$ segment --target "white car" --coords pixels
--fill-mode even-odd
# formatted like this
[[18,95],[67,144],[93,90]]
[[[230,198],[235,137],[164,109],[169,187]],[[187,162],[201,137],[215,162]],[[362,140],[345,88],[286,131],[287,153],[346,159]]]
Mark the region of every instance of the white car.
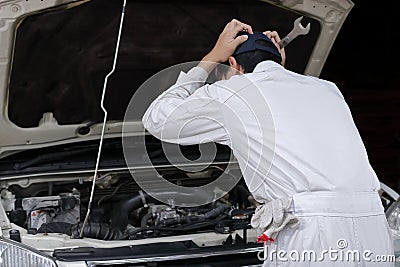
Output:
[[[353,4],[350,0],[256,1],[241,2],[224,0],[189,1],[43,0],[0,0],[0,188],[1,192],[0,215],[0,266],[67,266],[71,267],[102,266],[258,266],[262,264],[258,254],[263,246],[255,241],[258,233],[248,224],[257,204],[248,191],[235,162],[230,160],[231,152],[229,148],[218,145],[216,155],[211,164],[198,160],[199,152],[198,146],[181,147],[182,153],[190,160],[184,162],[165,157],[160,141],[145,133],[141,121],[145,108],[159,94],[158,87],[148,91],[137,105],[138,112],[127,119],[124,115],[132,97],[141,85],[160,70],[176,64],[200,59],[212,46],[226,22],[237,17],[260,31],[272,26],[282,35],[290,32],[296,18],[303,16],[302,25],[310,24],[310,33],[298,38],[286,47],[287,58],[286,69],[318,77],[344,21],[351,12]],[[215,192],[201,190],[201,186],[212,182],[226,170],[229,163],[233,166],[229,174],[235,182],[235,186],[221,198],[204,205],[182,207],[174,205],[174,197],[178,192],[160,190],[160,195],[167,196],[170,202],[166,204],[147,194],[133,176],[148,178],[163,178],[174,184],[194,188],[206,200],[214,197]],[[393,234],[397,252],[400,253],[400,208],[398,193],[382,183],[382,199]],[[134,155],[134,167],[126,163],[124,138],[129,138],[129,150],[139,152]],[[145,141],[149,154],[150,162],[138,147]]]

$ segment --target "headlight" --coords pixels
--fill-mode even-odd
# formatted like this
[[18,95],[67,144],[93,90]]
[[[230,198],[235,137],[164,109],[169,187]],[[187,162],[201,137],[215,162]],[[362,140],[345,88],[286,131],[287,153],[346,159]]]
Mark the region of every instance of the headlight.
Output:
[[[394,244],[394,250],[396,257],[400,256],[400,200],[398,200],[390,206],[386,211],[386,215],[392,236]],[[398,264],[400,263],[395,263]],[[398,266],[400,265],[395,265]]]
[[3,267],[37,267],[57,267],[56,263],[46,254],[42,253],[22,244],[8,239],[0,238],[0,266]]

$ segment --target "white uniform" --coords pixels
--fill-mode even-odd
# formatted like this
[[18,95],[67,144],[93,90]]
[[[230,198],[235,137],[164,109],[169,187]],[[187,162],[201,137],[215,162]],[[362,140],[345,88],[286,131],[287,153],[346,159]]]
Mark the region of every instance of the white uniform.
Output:
[[[210,84],[203,84],[208,75],[203,68],[196,67],[185,73],[181,72],[175,85],[159,96],[148,109],[143,118],[144,127],[159,139],[184,145],[212,141],[231,146],[249,189],[258,202],[264,203],[270,200],[288,197],[293,200],[291,207],[284,212],[292,212],[300,221],[295,227],[285,227],[279,233],[277,239],[268,246],[269,252],[281,250],[283,255],[272,259],[268,257],[263,266],[394,266],[393,263],[377,263],[374,257],[394,255],[389,229],[377,191],[380,187],[379,181],[370,163],[363,143],[346,102],[335,84],[321,79],[292,72],[271,61],[265,61],[258,64],[253,72],[243,75],[235,75],[231,79]],[[340,258],[341,253],[352,250],[354,254],[359,253],[360,261]],[[314,250],[317,259],[301,259],[302,252]],[[338,251],[338,259],[329,254],[329,249]],[[367,253],[372,262],[362,259]]]

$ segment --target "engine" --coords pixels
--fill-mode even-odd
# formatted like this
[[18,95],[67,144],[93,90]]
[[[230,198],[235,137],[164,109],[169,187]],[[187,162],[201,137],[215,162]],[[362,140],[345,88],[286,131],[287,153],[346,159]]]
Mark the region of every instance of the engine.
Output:
[[[27,229],[29,234],[46,233],[60,233],[75,238],[85,237],[104,240],[116,240],[139,239],[213,231],[221,233],[228,233],[240,229],[246,230],[249,226],[250,220],[258,203],[252,197],[244,183],[240,182],[233,189],[218,200],[203,206],[195,207],[179,207],[161,203],[141,190],[131,177],[117,176],[111,174],[100,178],[96,187],[89,219],[84,226],[83,222],[87,211],[90,193],[90,182],[65,181],[46,183],[35,183],[26,188],[14,185],[1,191],[2,203],[11,222]],[[202,178],[195,178],[197,183]],[[208,178],[203,181],[208,183]]]

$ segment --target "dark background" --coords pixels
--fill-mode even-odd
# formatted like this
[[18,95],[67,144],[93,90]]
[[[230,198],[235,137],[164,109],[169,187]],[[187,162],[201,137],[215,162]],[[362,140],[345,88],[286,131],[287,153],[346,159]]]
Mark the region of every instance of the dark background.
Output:
[[353,0],[354,6],[347,18],[334,44],[320,77],[335,82],[342,92],[352,111],[355,122],[366,146],[370,161],[380,180],[399,192],[400,190],[400,111],[399,70],[398,65],[394,59],[397,52],[395,43],[389,44],[387,40],[394,40],[395,28],[396,24],[394,17],[390,15],[391,7],[384,5],[377,5],[375,1]]
[[[111,68],[120,15],[121,1],[95,0],[70,10],[52,12],[31,16],[22,23],[18,30],[10,85],[9,118],[20,127],[36,127],[44,112],[52,111],[60,124],[101,122],[103,114],[99,107],[104,77]],[[400,73],[395,60],[397,52],[394,35],[396,23],[394,17],[388,14],[393,9],[388,1],[383,4],[365,0],[353,0],[354,6],[344,23],[320,76],[337,84],[349,105],[368,152],[370,161],[381,181],[400,192],[400,138],[399,121],[400,93],[397,87]],[[210,50],[220,31],[231,16],[241,19],[260,30],[261,25],[283,25],[277,31],[282,35],[291,30],[290,22],[296,17],[286,17],[280,9],[263,8],[264,3],[250,0],[202,0],[201,2],[147,0],[133,2],[129,1],[117,69],[109,84],[106,99],[110,120],[121,119],[135,89],[153,74],[168,66],[199,59]],[[294,70],[290,64],[299,54],[307,58],[309,54],[303,47],[313,47],[302,42],[315,39],[318,26],[314,24],[308,38],[299,38],[287,48],[288,58],[286,68]],[[302,53],[292,53],[297,47],[302,47]]]

